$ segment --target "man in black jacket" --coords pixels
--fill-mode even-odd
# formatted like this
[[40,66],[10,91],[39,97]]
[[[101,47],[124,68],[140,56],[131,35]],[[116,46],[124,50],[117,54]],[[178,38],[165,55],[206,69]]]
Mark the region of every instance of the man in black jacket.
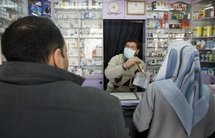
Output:
[[125,138],[129,137],[125,126],[120,104],[117,98],[112,96],[107,93],[94,88],[81,87],[83,80],[82,78],[66,71],[68,66],[67,51],[63,37],[60,31],[50,19],[39,17],[29,16],[17,20],[8,27],[4,33],[1,40],[2,47],[2,51],[7,60],[7,61],[0,66],[0,137],[3,138]]

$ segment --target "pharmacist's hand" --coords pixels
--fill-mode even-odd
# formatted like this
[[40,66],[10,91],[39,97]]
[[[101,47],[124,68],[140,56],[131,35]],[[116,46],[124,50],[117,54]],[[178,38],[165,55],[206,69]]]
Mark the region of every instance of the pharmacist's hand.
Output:
[[135,65],[135,64],[140,62],[140,59],[137,57],[132,57],[134,58],[129,58],[124,64],[123,62],[123,67],[126,69],[128,69]]

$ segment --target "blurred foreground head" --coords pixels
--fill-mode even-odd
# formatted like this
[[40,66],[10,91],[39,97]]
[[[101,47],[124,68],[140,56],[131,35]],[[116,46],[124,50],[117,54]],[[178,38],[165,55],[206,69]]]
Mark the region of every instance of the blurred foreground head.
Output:
[[65,42],[61,33],[57,26],[49,19],[48,18],[32,16],[26,16],[28,17],[21,18],[12,23],[5,31],[1,39],[2,51],[7,61],[29,62],[33,62],[47,64],[60,68],[65,69],[67,69],[68,65],[67,50],[65,44]]

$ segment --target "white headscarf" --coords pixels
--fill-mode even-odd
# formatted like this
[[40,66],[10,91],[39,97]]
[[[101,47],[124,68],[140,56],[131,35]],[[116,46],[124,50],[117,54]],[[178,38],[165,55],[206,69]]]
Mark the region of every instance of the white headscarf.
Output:
[[201,79],[201,71],[198,50],[192,46],[189,42],[183,41],[174,41],[169,47],[167,55],[155,79],[155,83],[159,86],[162,94],[175,111],[187,133],[190,136],[192,128],[207,114],[209,106],[209,97],[210,93],[208,87],[203,86]]

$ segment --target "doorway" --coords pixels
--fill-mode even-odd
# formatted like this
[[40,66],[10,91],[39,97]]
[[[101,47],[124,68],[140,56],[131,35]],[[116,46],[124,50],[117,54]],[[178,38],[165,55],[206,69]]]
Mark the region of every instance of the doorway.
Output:
[[[103,20],[103,48],[104,60],[103,58],[104,64],[104,71],[108,64],[108,63],[112,57],[123,52],[124,47],[125,43],[128,38],[134,38],[138,40],[141,44],[140,51],[141,51],[138,56],[138,57],[144,61],[145,61],[145,54],[144,56],[145,50],[145,20],[116,20],[107,19]],[[108,81],[108,80],[103,73],[104,77],[104,90],[106,90]]]

